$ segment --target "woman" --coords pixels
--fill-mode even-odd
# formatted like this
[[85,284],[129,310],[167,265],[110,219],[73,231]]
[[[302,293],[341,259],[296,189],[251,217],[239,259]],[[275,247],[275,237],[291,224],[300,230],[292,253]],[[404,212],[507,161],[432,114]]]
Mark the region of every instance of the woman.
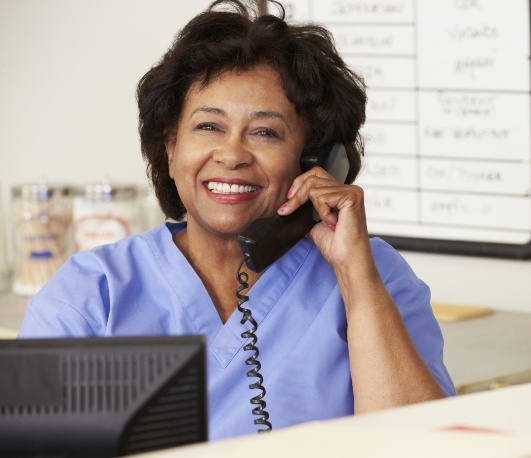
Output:
[[[429,290],[394,249],[381,240],[368,238],[361,188],[337,182],[319,166],[301,174],[300,158],[336,141],[344,144],[349,155],[351,180],[359,171],[363,149],[359,131],[365,117],[365,93],[362,81],[342,62],[327,31],[317,26],[287,25],[281,17],[266,15],[256,17],[237,1],[218,1],[209,10],[193,19],[179,34],[169,51],[141,80],[137,91],[142,149],[160,205],[168,218],[187,222],[166,223],[150,231],[73,256],[29,304],[20,337],[176,334],[204,334],[208,339],[210,438],[214,439],[257,431],[262,416],[251,413],[250,398],[260,394],[259,389],[249,389],[247,358],[242,335],[252,324],[242,319],[235,292],[239,285],[235,275],[242,258],[237,235],[254,220],[275,215],[289,215],[309,200],[322,220],[295,246],[261,274],[246,269],[249,301],[245,304],[258,324],[257,336],[269,421],[274,428],[439,398],[454,393],[452,383],[442,361],[442,336],[430,308]],[[215,10],[227,2],[232,12]],[[267,428],[267,413],[261,422]]]

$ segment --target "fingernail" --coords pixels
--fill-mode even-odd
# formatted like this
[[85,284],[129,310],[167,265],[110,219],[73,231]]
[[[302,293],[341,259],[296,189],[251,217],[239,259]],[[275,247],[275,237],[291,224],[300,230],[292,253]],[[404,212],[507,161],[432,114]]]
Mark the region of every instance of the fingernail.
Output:
[[292,197],[295,192],[293,186],[288,190],[288,191],[287,195],[288,199]]
[[282,206],[278,208],[277,212],[280,213],[284,213],[286,209],[287,205],[287,203],[286,203],[282,205],[280,205]]

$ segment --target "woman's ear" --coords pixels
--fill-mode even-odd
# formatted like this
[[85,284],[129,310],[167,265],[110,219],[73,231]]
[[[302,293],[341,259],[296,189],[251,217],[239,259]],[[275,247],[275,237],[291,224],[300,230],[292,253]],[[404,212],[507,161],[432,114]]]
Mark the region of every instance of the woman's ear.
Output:
[[165,136],[165,146],[168,163],[169,174],[172,179],[174,178],[173,173],[174,152],[175,150],[176,136],[172,133],[167,133]]

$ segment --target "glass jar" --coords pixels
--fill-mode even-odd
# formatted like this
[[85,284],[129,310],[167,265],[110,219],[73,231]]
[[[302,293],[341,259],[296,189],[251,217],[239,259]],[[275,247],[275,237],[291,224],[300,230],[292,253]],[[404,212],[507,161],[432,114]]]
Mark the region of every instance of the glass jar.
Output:
[[75,250],[82,251],[104,244],[112,243],[141,230],[140,215],[140,210],[137,204],[137,196],[138,192],[136,186],[130,185],[115,186],[108,183],[89,184],[77,189],[73,201],[73,227]]
[[71,253],[72,188],[68,186],[50,186],[46,184],[26,184],[12,188],[12,202],[14,233],[14,273],[12,289],[15,294],[27,296],[35,294],[53,275]]
[[145,187],[140,190],[139,196],[140,200],[139,204],[141,215],[142,230],[149,230],[165,222],[166,218],[160,207],[158,200],[152,188],[148,187]]

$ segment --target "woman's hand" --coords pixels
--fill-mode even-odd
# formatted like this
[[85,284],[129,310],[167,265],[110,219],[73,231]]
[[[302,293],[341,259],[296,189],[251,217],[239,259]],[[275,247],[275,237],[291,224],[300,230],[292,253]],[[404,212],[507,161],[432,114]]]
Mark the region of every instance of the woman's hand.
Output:
[[357,259],[357,264],[367,267],[373,264],[365,215],[363,190],[356,185],[347,185],[339,183],[321,167],[315,167],[295,179],[288,193],[288,201],[279,208],[278,213],[282,215],[290,214],[297,208],[308,200],[310,200],[322,221],[313,227],[309,235],[325,258],[336,271],[341,271],[343,267],[352,266],[352,259]]

